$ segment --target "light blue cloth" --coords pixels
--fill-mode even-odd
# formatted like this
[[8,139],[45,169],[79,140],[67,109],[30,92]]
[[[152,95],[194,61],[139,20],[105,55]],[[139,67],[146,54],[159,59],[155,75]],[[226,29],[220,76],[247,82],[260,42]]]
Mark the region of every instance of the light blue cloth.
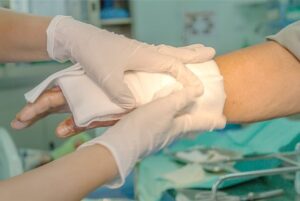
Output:
[[[218,132],[207,133],[198,136],[195,140],[187,139],[183,139],[179,141],[169,149],[176,151],[182,150],[196,146],[202,145],[210,147],[217,147],[241,152],[245,155],[256,154],[270,153],[293,150],[296,143],[300,141],[300,122],[289,120],[284,118],[253,124],[239,130],[233,130]],[[163,154],[158,154],[158,155],[147,158],[138,165],[136,192],[138,198],[142,201],[158,201],[166,190],[170,189],[194,187],[210,188],[217,178],[216,176],[211,176],[210,179],[203,182],[182,186],[170,182],[162,179],[165,174],[179,169],[183,166],[175,162],[165,155]],[[260,163],[256,163],[254,167],[252,163],[242,165],[244,166],[238,168],[244,170],[262,169],[274,167],[278,165],[278,161],[261,161]],[[234,180],[234,182],[225,182],[222,187],[235,185],[246,180]]]

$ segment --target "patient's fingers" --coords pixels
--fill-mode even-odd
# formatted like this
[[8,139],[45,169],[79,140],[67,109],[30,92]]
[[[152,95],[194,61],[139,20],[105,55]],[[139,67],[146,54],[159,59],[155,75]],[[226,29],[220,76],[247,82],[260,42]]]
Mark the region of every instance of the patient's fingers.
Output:
[[99,127],[106,127],[114,125],[118,120],[105,121],[101,121],[93,122],[89,125],[86,127],[77,127],[72,116],[60,123],[56,130],[56,133],[58,137],[62,137],[63,138],[72,136],[84,131],[87,130]]
[[52,113],[56,112],[60,112],[67,111],[69,110],[64,97],[61,91],[57,86],[53,88],[46,91],[33,103],[28,103],[16,116],[16,117],[11,123],[12,128],[17,129],[22,129],[29,126],[37,121],[42,118]]
[[11,125],[12,128],[18,130],[26,128],[30,126],[36,122],[37,121],[41,119],[50,114],[45,112],[45,113],[38,115],[31,119],[27,121],[21,121],[17,119],[12,120]]

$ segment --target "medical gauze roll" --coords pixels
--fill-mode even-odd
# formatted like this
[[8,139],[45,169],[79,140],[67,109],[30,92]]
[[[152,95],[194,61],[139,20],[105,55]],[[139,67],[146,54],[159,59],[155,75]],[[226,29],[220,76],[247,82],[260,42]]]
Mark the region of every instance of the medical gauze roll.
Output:
[[[76,125],[81,127],[86,126],[92,122],[97,121],[105,121],[119,119],[124,113],[128,112],[111,101],[101,88],[86,75],[78,63],[73,66],[54,74],[49,77],[38,86],[26,94],[25,97],[29,102],[34,102],[45,89],[55,83],[60,86],[72,112]],[[218,67],[215,62],[212,60],[204,63],[194,64],[187,64],[186,67],[190,69],[203,83],[204,91],[203,95],[199,97],[193,106],[187,110],[189,114],[209,114],[210,117],[216,117],[216,119],[224,119],[223,110],[226,96],[224,90],[223,78],[220,74]],[[182,85],[171,76],[167,74],[156,73],[136,72],[132,71],[125,73],[124,80],[130,89],[136,100],[137,107],[153,100],[159,97],[165,96],[177,90],[182,88]],[[225,127],[225,120],[222,125],[218,124],[218,128]]]

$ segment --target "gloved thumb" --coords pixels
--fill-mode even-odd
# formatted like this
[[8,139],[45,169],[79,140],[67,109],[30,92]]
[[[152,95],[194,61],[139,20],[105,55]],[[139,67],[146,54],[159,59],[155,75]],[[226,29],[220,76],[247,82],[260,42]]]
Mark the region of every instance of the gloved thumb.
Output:
[[123,76],[121,75],[111,75],[108,77],[100,83],[100,85],[105,92],[107,94],[111,101],[115,103],[121,107],[127,110],[133,109],[136,105],[136,102],[134,97],[132,93],[125,82],[123,80]]
[[202,85],[197,85],[193,86],[189,86],[172,94],[165,98],[166,104],[161,104],[167,107],[164,107],[171,111],[172,112],[174,117],[179,114],[182,110],[191,105],[196,99],[198,97],[203,94]]
[[[226,120],[225,116],[217,117],[217,119],[214,115],[206,114],[202,114],[204,113],[196,115],[192,114],[186,114],[179,116],[175,118],[172,126],[168,133],[173,138],[181,136],[192,132],[196,132],[200,133],[204,131],[211,131],[214,129],[222,129],[224,128],[226,124]],[[195,123],[195,122],[199,122],[200,123]]]
[[[167,117],[171,119],[171,124],[168,130],[166,131],[165,136],[166,139],[164,140],[159,149],[163,148],[165,146],[173,141],[180,134],[183,129],[179,128],[182,126],[187,124],[186,123],[182,123],[180,124],[176,123],[177,119],[178,119],[177,115],[183,111],[186,108],[192,105],[196,99],[198,97],[202,94],[202,90],[201,85],[199,86],[195,85],[197,86],[190,86],[174,93],[164,98],[163,98],[156,100],[156,102],[159,106],[160,110],[160,112],[166,114]],[[188,118],[185,118],[185,119],[181,121],[188,121]]]

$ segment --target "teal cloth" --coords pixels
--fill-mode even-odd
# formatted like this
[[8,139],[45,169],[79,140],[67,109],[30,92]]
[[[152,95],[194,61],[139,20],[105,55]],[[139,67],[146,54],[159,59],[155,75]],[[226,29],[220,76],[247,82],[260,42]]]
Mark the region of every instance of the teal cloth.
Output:
[[[195,139],[182,139],[169,148],[173,151],[178,151],[201,145],[209,147],[215,147],[238,151],[246,155],[272,153],[282,151],[289,151],[294,149],[296,143],[300,141],[300,122],[298,122],[284,118],[252,124],[239,130],[233,130],[205,133],[200,135]],[[137,167],[137,173],[136,194],[140,201],[159,201],[164,191],[170,189],[196,187],[199,188],[211,188],[212,184],[219,178],[210,174],[210,178],[204,181],[188,185],[181,186],[162,179],[162,176],[170,172],[177,170],[183,166],[182,164],[178,164],[162,153],[146,158]],[[274,167],[278,165],[278,161],[261,161],[260,163],[256,163],[254,168],[252,163],[242,165],[239,169],[245,170],[262,169]],[[222,187],[227,187],[246,181],[244,180],[233,180],[223,184]]]

